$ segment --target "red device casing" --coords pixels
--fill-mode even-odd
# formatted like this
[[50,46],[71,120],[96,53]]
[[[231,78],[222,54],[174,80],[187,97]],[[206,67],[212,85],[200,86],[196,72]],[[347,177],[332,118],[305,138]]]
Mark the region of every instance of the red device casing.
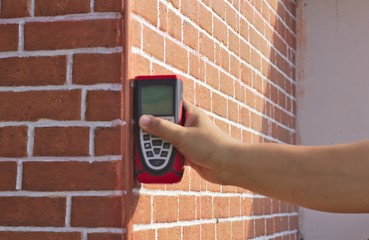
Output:
[[137,76],[134,80],[134,103],[136,104],[134,107],[134,138],[135,157],[134,155],[135,167],[135,171],[138,181],[142,183],[175,183],[180,181],[182,177],[184,169],[184,156],[173,147],[169,160],[164,168],[159,170],[156,170],[150,167],[144,156],[145,151],[142,147],[140,135],[140,128],[138,125],[139,118],[143,115],[141,107],[141,90],[144,86],[161,85],[168,85],[173,87],[174,105],[174,122],[183,126],[185,121],[184,116],[182,91],[183,93],[183,82],[175,75],[155,75],[151,76]]

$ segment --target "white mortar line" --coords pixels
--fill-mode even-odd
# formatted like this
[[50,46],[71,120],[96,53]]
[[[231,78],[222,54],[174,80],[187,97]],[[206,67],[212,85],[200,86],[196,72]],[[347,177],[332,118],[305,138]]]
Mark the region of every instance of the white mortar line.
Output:
[[295,234],[299,231],[295,230],[291,230],[293,231],[286,231],[275,233],[271,235],[262,236],[251,239],[252,240],[264,240],[275,239],[286,235]]
[[94,0],[90,0],[90,9],[91,13],[94,13],[95,11],[95,1]]
[[224,218],[208,219],[202,220],[184,221],[180,221],[168,223],[163,223],[141,224],[134,224],[133,226],[133,230],[136,231],[149,230],[153,229],[168,228],[178,227],[189,226],[212,223],[214,224],[218,222],[230,222],[250,220],[264,219],[268,219],[277,217],[281,217],[298,216],[298,212],[294,212],[292,213],[272,214],[268,215],[248,216],[243,216]]
[[0,197],[68,197],[84,197],[88,196],[88,197],[92,196],[101,197],[118,196],[122,196],[127,194],[127,191],[121,190],[115,190],[107,191],[109,190],[101,191],[96,190],[88,191],[78,191],[48,192],[47,192],[25,191],[21,190],[23,191],[13,191],[15,192],[8,191],[0,192]]
[[[109,122],[97,121],[66,121],[44,120],[40,120],[36,122],[0,122],[0,127],[15,126],[22,126],[26,125],[29,126],[28,135],[28,136],[33,138],[34,131],[35,130],[31,128],[40,127],[107,127],[124,126],[125,122],[119,119],[117,119]],[[28,147],[28,148],[32,148],[33,146],[33,142],[29,142]],[[32,153],[32,150],[28,152]],[[31,150],[33,149],[28,149]]]
[[23,50],[24,52],[24,26],[25,22],[24,21],[20,21],[19,23],[18,38],[18,51],[22,52]]
[[19,92],[40,91],[48,91],[69,90],[76,90],[74,89],[81,90],[81,89],[88,90],[104,90],[117,91],[121,91],[122,89],[122,84],[104,84],[84,85],[80,85],[75,84],[71,85],[58,85],[34,86],[30,86],[8,87],[0,87],[0,92]]
[[86,108],[87,104],[86,103],[87,95],[87,91],[86,89],[82,89],[81,96],[81,121],[85,121],[86,119]]
[[26,226],[14,227],[0,226],[0,232],[4,232],[2,231],[9,232],[14,232],[12,231],[18,232],[16,231],[23,232],[79,232],[84,231],[87,233],[111,233],[122,234],[126,232],[126,228],[110,228],[106,227],[106,228],[102,227],[94,228],[72,227],[30,227]]
[[72,54],[81,54],[92,53],[107,54],[118,53],[122,53],[123,49],[122,47],[116,47],[108,48],[100,47],[96,47],[94,48],[79,48],[63,50],[46,50],[26,51],[22,51],[0,52],[0,58],[22,57],[29,57],[50,56],[60,56]]
[[66,75],[66,85],[71,86],[73,83],[73,54],[68,54],[67,57]]
[[[28,136],[27,143],[27,155],[28,157],[32,157],[33,156],[34,140],[34,133],[35,129],[34,125],[30,124],[28,126],[28,131],[27,136],[28,134],[27,138]],[[25,124],[21,124],[21,126],[23,125],[27,125]],[[4,124],[4,123],[5,122],[1,123]]]
[[45,16],[29,17],[20,18],[4,19],[0,19],[0,24],[9,24],[13,23],[17,24],[21,21],[23,21],[27,23],[32,22],[51,22],[62,21],[89,20],[104,20],[102,19],[111,20],[118,19],[122,18],[121,13],[111,12],[97,13],[93,12],[95,13],[83,14],[61,15],[55,16],[51,16],[43,17]]
[[4,161],[9,162],[15,162],[19,161],[26,162],[36,162],[34,161],[41,162],[71,162],[69,161],[78,162],[102,162],[119,161],[123,159],[123,155],[106,155],[104,156],[95,156],[91,157],[87,156],[83,157],[39,157],[17,158],[12,158],[0,157],[0,162]]
[[95,132],[95,128],[93,125],[91,128],[90,126],[89,137],[89,154],[90,156],[94,156],[94,146]]
[[265,198],[267,197],[258,194],[248,193],[239,193],[217,192],[204,191],[200,192],[192,191],[170,190],[155,190],[140,188],[133,188],[132,191],[134,194],[139,195],[161,196],[195,196],[200,197],[204,196],[217,197],[236,197],[249,198],[256,199]]
[[81,240],[88,240],[88,233],[85,231],[82,232]]
[[31,17],[34,17],[35,15],[35,0],[30,0],[29,11]]
[[17,168],[16,185],[16,190],[20,191],[22,188],[22,184],[23,168],[22,161],[17,161]]
[[72,197],[71,196],[67,196],[66,199],[66,207],[65,222],[65,226],[67,227],[71,227],[70,222],[71,224],[71,213],[72,203],[72,199],[71,201]]

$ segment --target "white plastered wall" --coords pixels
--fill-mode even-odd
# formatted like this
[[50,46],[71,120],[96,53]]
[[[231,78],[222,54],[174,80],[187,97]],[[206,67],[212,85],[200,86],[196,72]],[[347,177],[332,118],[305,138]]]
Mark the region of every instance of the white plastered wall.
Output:
[[[298,70],[297,74],[298,90],[297,122],[298,136],[298,143],[304,145],[321,145],[341,143],[369,139],[369,0],[298,0]],[[367,240],[369,236],[369,215],[347,215],[322,213],[301,208],[300,223],[300,228],[304,240]]]

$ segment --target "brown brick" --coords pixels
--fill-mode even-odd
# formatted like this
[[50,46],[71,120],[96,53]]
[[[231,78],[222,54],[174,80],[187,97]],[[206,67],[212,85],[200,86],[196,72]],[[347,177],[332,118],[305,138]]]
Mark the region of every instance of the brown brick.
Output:
[[122,234],[108,233],[92,233],[88,234],[88,240],[122,240]]
[[199,77],[200,72],[199,65],[199,55],[191,52],[189,52],[189,73],[194,77],[198,79]]
[[211,219],[213,216],[213,205],[212,201],[213,201],[212,197],[208,196],[202,196],[200,199],[200,204],[201,208],[200,211],[201,219]]
[[200,85],[196,85],[196,100],[197,106],[198,106],[207,110],[210,111],[211,105],[211,99],[210,95],[211,93],[209,89]]
[[19,127],[1,127],[0,130],[0,157],[22,157],[27,156],[27,127],[21,126]]
[[118,190],[122,188],[120,179],[121,171],[121,161],[113,161],[111,162],[95,162],[91,163],[85,162],[25,162],[23,166],[23,181],[22,185],[23,189],[33,191],[67,191],[90,190]]
[[217,218],[226,218],[230,216],[230,202],[229,198],[225,197],[214,197],[214,217]]
[[181,1],[181,12],[186,16],[196,23],[198,23],[199,19],[199,1],[195,0],[187,0],[185,1]]
[[171,228],[161,228],[157,230],[158,234],[158,239],[166,239],[177,240],[181,240],[181,227],[173,227]]
[[155,239],[156,233],[155,229],[148,229],[150,230],[145,230],[137,231],[132,233],[132,239],[143,240]]
[[196,219],[196,214],[197,210],[196,197],[194,196],[179,196],[179,220],[182,221],[190,221]]
[[244,237],[247,239],[253,239],[255,236],[255,220],[244,220],[244,227],[243,231],[244,233]]
[[213,34],[213,17],[211,12],[204,6],[200,4],[199,5],[199,26],[211,35]]
[[212,98],[212,112],[213,112],[218,115],[225,117],[227,117],[227,99],[226,99],[220,95],[214,92],[213,91]]
[[96,156],[107,155],[120,155],[121,153],[121,145],[122,147],[121,138],[121,127],[119,126],[120,127],[102,128],[96,128],[95,131],[95,137],[94,152]]
[[2,0],[1,5],[1,18],[12,18],[25,17],[30,15],[29,10],[29,8],[30,0],[16,0],[18,1],[10,0]]
[[169,34],[178,40],[181,41],[182,35],[182,20],[180,16],[179,16],[174,12],[170,10],[168,10],[168,18],[167,25],[168,29],[167,30]]
[[87,13],[90,12],[90,0],[81,0],[77,1],[71,0],[35,0],[35,16],[54,16],[58,15],[77,14]]
[[[210,240],[214,240],[216,239],[215,236],[215,224],[202,224],[201,227],[201,233],[202,239]],[[216,238],[219,239],[221,238]]]
[[159,29],[164,32],[167,32],[168,28],[168,8],[165,4],[161,3],[159,3],[159,11],[160,15],[159,24]]
[[211,86],[215,88],[215,89],[219,89],[219,70],[217,68],[210,64],[207,64],[206,67],[206,84]]
[[166,45],[166,62],[170,65],[174,66],[174,67],[183,71],[183,72],[187,72],[188,70],[188,51],[184,48],[176,43],[168,39],[167,38]]
[[230,199],[229,197],[230,205],[230,216],[232,217],[237,216],[241,216],[242,212],[241,214],[241,198],[239,197],[231,197]]
[[132,54],[131,53],[130,60],[130,72],[131,70],[133,74],[134,73],[138,75],[149,75],[150,73],[150,61],[148,60],[144,57],[140,55]]
[[165,222],[173,222],[178,220],[178,197],[172,196],[154,196],[153,207],[154,222],[158,223]]
[[155,26],[157,25],[158,15],[158,0],[143,1],[141,0],[135,0],[133,1],[132,2],[132,11],[138,15],[142,17],[148,21],[153,25]]
[[65,56],[57,56],[55,57],[42,57],[8,58],[4,58],[0,59],[0,71],[1,75],[0,86],[27,86],[50,85],[63,85],[66,81],[66,64],[67,64]]
[[144,51],[148,53],[154,57],[160,60],[164,60],[164,38],[162,35],[155,31],[145,26],[143,28],[143,47]]
[[[0,43],[0,51],[16,51],[18,48],[18,25],[16,24],[0,24],[0,30],[1,34]],[[0,71],[1,73],[1,69]]]
[[43,128],[36,128],[34,136],[35,136],[34,145],[34,156],[89,156],[89,128],[85,127],[45,127]]
[[120,228],[122,225],[122,199],[119,195],[115,197],[76,197],[72,198],[72,202],[71,225],[74,227],[111,227]]
[[32,240],[62,240],[80,240],[81,238],[81,233],[75,232],[8,232],[2,231],[4,232],[0,232],[0,239],[3,240],[25,240],[23,239]]
[[116,53],[112,54],[79,54],[74,56],[73,63],[73,82],[79,84],[86,84],[109,83],[121,83],[121,79],[122,71],[121,73],[122,66],[121,53]]
[[65,120],[80,120],[81,97],[80,90],[74,90],[70,91],[41,91],[19,92],[0,92],[0,102],[2,103],[0,106],[0,121],[36,121],[42,119]]
[[152,196],[147,195],[143,195],[137,196],[139,195],[133,195],[133,199],[132,210],[133,214],[132,218],[134,223],[137,224],[150,224],[151,222],[151,215],[152,209],[151,200]]
[[243,225],[243,221],[232,221],[231,223],[232,235],[232,239],[246,239],[243,231],[244,227]]
[[86,102],[87,102],[86,113],[86,119],[90,121],[108,121],[122,118],[121,117],[121,91],[90,91],[87,93],[87,97]]
[[184,226],[183,229],[183,239],[201,239],[200,233],[201,235],[200,226],[201,225],[193,225],[191,226]]
[[199,31],[192,25],[189,22],[185,21],[184,21],[183,28],[183,43],[196,51],[198,50],[199,42]]
[[122,10],[122,5],[123,1],[119,0],[95,0],[94,7],[95,12],[121,12]]
[[215,50],[214,40],[213,40],[204,34],[202,33],[200,33],[199,41],[200,43],[199,50],[200,54],[204,55],[206,57],[212,62],[214,61],[214,48]]
[[215,48],[216,54],[216,61],[217,65],[219,65],[227,72],[229,72],[230,58],[230,53],[228,49],[227,49],[223,46],[217,43],[216,46],[216,50]]
[[255,219],[255,237],[257,237],[264,236],[265,234],[265,224],[266,226],[265,220],[267,219],[262,218],[260,219]]
[[218,18],[214,17],[214,37],[216,38],[222,43],[223,43],[226,47],[228,42],[227,37],[227,31],[228,33],[227,25],[219,20]]
[[5,226],[56,226],[60,227],[64,225],[65,221],[65,214],[66,200],[65,198],[57,197],[50,198],[44,197],[0,197],[0,213],[1,211],[0,225]]
[[[0,191],[14,191],[16,186],[17,170],[17,163],[15,162],[0,162]],[[2,239],[1,236],[0,239]]]
[[121,19],[100,19],[98,20],[70,21],[42,22],[33,22],[25,24],[25,37],[24,48],[27,50],[46,50],[67,49],[80,48],[103,47],[116,47],[121,45]]
[[221,222],[217,224],[217,230],[216,228],[217,234],[217,238],[220,239],[232,239],[232,235],[231,222]]

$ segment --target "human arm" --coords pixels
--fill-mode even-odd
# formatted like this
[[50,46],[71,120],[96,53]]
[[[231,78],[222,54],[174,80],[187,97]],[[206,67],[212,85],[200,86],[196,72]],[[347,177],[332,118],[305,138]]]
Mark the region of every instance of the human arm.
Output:
[[363,142],[341,145],[314,147],[273,144],[245,144],[233,139],[224,133],[200,110],[186,102],[186,106],[188,114],[185,128],[160,119],[146,116],[140,119],[140,126],[149,132],[171,142],[185,156],[188,163],[193,168],[204,178],[212,182],[227,185],[233,185],[245,188],[264,195],[280,199],[298,205],[318,210],[334,212],[369,212],[369,142]]

